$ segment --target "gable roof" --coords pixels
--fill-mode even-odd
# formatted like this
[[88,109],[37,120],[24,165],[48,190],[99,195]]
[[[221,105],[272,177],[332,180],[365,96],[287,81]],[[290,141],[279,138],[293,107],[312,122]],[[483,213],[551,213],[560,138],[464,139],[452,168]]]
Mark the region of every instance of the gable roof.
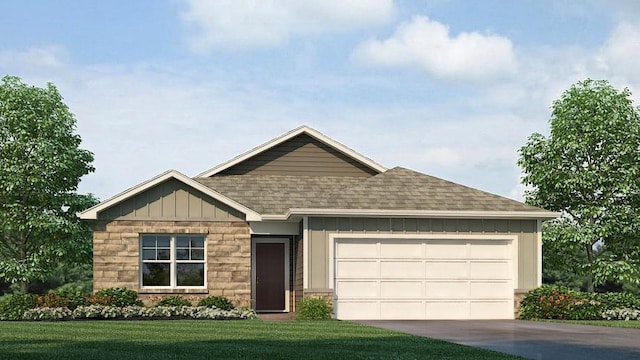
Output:
[[245,214],[247,221],[261,220],[261,215],[251,209],[224,195],[217,192],[211,188],[204,185],[175,170],[168,170],[160,175],[128,189],[115,196],[79,213],[78,216],[82,219],[94,220],[98,218],[98,213],[147,190],[161,183],[170,179],[175,179]]
[[388,170],[383,166],[337,141],[332,139],[316,130],[305,125],[303,125],[263,144],[235,157],[227,162],[223,163],[197,175],[196,178],[210,177],[253,157],[268,150],[293,138],[302,134],[305,134],[321,142],[343,154],[374,170],[379,173]]
[[329,177],[266,175],[236,175],[195,179],[201,183],[236,200],[240,203],[262,214],[263,220],[285,220],[294,215],[354,216],[398,217],[403,216],[418,216],[463,218],[556,218],[558,214],[503,197],[400,167],[396,167],[381,174],[365,179],[358,177]]

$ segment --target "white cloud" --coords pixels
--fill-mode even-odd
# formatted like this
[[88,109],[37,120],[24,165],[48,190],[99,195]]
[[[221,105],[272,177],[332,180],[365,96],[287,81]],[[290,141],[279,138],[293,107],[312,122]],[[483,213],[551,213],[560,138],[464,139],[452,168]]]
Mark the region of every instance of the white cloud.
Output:
[[10,68],[50,70],[63,67],[68,62],[68,56],[66,51],[63,47],[55,45],[48,46],[33,47],[25,50],[16,50],[0,51],[0,68]]
[[637,60],[640,59],[640,25],[630,23],[630,22],[623,21],[617,25],[604,45],[598,58],[600,64],[603,69],[609,73],[618,76],[622,76],[628,80],[636,83],[640,83],[640,67]]
[[306,1],[292,0],[186,0],[187,9],[182,14],[183,21],[195,30],[190,42],[191,49],[199,53],[206,53],[217,47],[239,48],[269,46],[284,42],[291,38],[317,34],[347,31],[385,24],[395,16],[395,6],[392,0],[310,0]]
[[447,26],[422,16],[416,16],[411,21],[403,23],[398,27],[393,36],[385,40],[371,39],[359,45],[352,55],[356,60],[367,64],[394,67],[400,66],[417,67],[438,78],[476,81],[480,81],[512,75],[516,72],[517,64],[512,42],[507,38],[500,36],[475,32],[464,32],[452,37]]

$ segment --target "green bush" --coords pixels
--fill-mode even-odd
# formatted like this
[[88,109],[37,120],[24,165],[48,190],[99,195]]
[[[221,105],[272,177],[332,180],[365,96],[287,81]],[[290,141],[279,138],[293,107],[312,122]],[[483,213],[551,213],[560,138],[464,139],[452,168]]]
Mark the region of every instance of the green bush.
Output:
[[35,295],[31,294],[11,294],[0,297],[0,320],[17,320],[21,319],[25,311],[35,308],[37,305],[37,299]]
[[601,319],[606,311],[614,309],[640,309],[640,299],[631,294],[625,293],[586,293],[573,290],[564,287],[552,285],[545,285],[529,292],[525,297],[520,306],[520,319],[554,319],[577,320],[590,320]]
[[82,283],[69,283],[59,287],[52,291],[52,292],[69,299],[68,306],[72,310],[79,306],[87,305],[88,303],[87,299],[91,294],[91,286],[87,286]]
[[180,296],[165,296],[155,305],[158,306],[172,306],[179,307],[188,306],[192,306],[191,302],[188,300]]
[[212,308],[213,307],[223,310],[233,310],[235,307],[227,297],[223,296],[208,296],[198,302],[197,306],[203,306]]
[[138,295],[136,291],[125,288],[106,288],[98,291],[95,295],[102,298],[110,298],[107,305],[111,305],[120,307],[131,306],[143,306],[143,303],[137,299]]
[[331,302],[328,301],[322,298],[303,298],[298,304],[296,310],[295,318],[298,320],[323,320],[332,318],[333,308]]

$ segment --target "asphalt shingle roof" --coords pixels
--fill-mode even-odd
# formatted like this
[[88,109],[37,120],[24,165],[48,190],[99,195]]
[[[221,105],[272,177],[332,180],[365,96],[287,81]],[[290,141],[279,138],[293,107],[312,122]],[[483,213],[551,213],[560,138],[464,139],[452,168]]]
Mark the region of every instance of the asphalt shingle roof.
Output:
[[541,209],[506,198],[462,185],[400,167],[396,167],[385,172],[369,178],[328,176],[324,177],[308,176],[260,175],[241,175],[217,176],[206,178],[195,178],[199,182],[257,212],[264,214],[284,214],[291,208],[363,209],[372,210],[420,210],[443,211],[543,211]]

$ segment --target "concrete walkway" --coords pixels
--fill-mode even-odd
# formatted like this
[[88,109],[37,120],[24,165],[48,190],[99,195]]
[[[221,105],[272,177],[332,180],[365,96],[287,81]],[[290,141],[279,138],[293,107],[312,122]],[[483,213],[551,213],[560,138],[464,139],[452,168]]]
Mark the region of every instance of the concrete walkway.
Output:
[[499,320],[441,321],[412,321],[390,320],[388,321],[356,321],[359,323],[422,336],[513,354],[532,359],[557,359],[568,360],[601,359],[605,360],[640,359],[640,329],[627,329],[516,320]]

